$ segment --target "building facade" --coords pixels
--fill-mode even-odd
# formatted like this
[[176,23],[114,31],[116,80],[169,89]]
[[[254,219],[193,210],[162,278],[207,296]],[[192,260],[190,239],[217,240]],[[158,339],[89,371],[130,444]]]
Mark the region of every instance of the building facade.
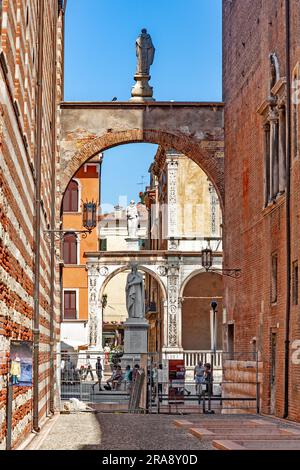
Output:
[[[172,150],[165,150],[160,147],[155,156],[153,163],[150,167],[150,185],[145,192],[145,200],[149,213],[149,232],[148,247],[153,250],[169,250],[174,252],[174,257],[178,251],[194,253],[200,253],[203,248],[210,246],[219,257],[220,263],[222,256],[222,212],[215,189],[205,174],[197,164],[184,155]],[[217,326],[217,349],[222,349],[222,298],[223,292],[221,275],[216,273],[207,273],[199,265],[183,280],[179,292],[181,308],[180,332],[182,349],[186,351],[210,350],[211,346],[210,323],[210,304],[213,299],[217,300],[219,312]],[[164,308],[161,290],[157,280],[149,274],[146,278],[146,290],[148,298],[148,311],[146,315],[149,321],[149,351],[161,351],[163,347],[164,313]]]
[[61,330],[62,350],[65,344],[74,347],[84,346],[88,344],[88,330],[86,326],[88,319],[88,278],[86,269],[85,260],[83,256],[86,251],[93,251],[98,249],[99,241],[98,226],[85,236],[72,232],[72,230],[77,231],[84,230],[83,223],[83,203],[87,201],[93,201],[99,204],[100,196],[100,168],[102,155],[92,159],[77,171],[70,183],[64,195],[62,211],[62,223],[63,229],[70,231],[64,235],[62,250],[63,260],[62,286],[63,292],[63,316],[61,326]]
[[[113,346],[123,345],[124,333],[124,329],[123,325],[128,316],[126,301],[125,289],[128,273],[123,271],[116,274],[107,284],[103,292],[103,303],[103,335],[102,346],[108,343]],[[126,209],[117,204],[113,212],[107,213],[101,217],[100,234],[100,251],[112,252],[128,251],[128,246],[127,242],[128,234]],[[147,237],[148,221],[148,212],[143,204],[137,203],[137,209],[139,216],[139,221],[137,235],[139,242],[139,248],[143,249]]]
[[260,363],[261,404],[263,412],[300,421],[300,363],[299,356],[300,334],[300,315],[298,294],[299,224],[299,100],[300,4],[298,0],[237,1],[223,0],[223,87],[225,106],[225,184],[226,190],[224,240],[224,266],[230,268],[241,268],[242,274],[238,281],[226,279],[224,289],[228,346],[236,351],[257,350]]
[[[55,392],[55,344],[58,332],[59,308],[59,294],[54,290],[58,278],[54,249],[50,249],[51,244],[44,231],[55,227],[56,185],[56,175],[59,165],[57,138],[59,126],[57,103],[62,100],[64,2],[55,0],[1,0],[0,35],[0,363],[0,448],[15,446],[33,429],[37,431],[45,417],[54,412]],[[33,387],[14,386],[12,397],[12,426],[7,428],[7,403],[11,341],[30,341],[33,347]]]

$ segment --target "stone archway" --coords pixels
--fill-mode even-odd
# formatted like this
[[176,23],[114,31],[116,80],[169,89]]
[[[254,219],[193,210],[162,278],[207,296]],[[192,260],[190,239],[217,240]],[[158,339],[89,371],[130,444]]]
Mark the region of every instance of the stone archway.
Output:
[[224,154],[223,135],[223,103],[200,103],[156,102],[146,103],[118,102],[114,103],[61,103],[61,137],[60,142],[61,152],[60,167],[59,194],[60,202],[71,178],[84,163],[95,155],[117,145],[132,143],[152,143],[160,145],[165,148],[172,148],[184,154],[198,164],[207,175],[214,185],[219,197],[222,208],[224,204],[224,165],[223,158]]
[[217,326],[217,349],[222,349],[222,311],[223,283],[222,277],[219,273],[207,272],[200,270],[195,270],[184,282],[181,289],[182,307],[182,345],[184,350],[210,350],[210,321],[211,299],[216,299],[218,303]]
[[[113,322],[118,322],[119,328],[123,329],[122,325],[128,318],[127,314],[125,288],[127,275],[131,271],[127,263],[124,265],[118,266],[106,266],[109,270],[107,275],[101,278],[99,284],[98,298],[100,306],[104,294],[106,294],[107,304],[106,308],[102,310],[102,317],[98,319],[98,322],[102,321],[102,336],[104,337],[112,328]],[[148,338],[148,346],[154,341],[162,344],[162,339],[164,315],[164,311],[167,299],[167,288],[166,284],[153,266],[140,264],[138,270],[156,281],[159,291],[160,300],[156,314],[159,319],[159,327],[160,337],[156,337],[157,331],[157,323],[153,322],[153,318],[146,316],[149,323]],[[145,293],[151,294],[147,289],[147,281],[145,278]],[[145,298],[145,304],[147,307],[150,296]],[[98,329],[100,329],[100,325],[98,323]],[[101,343],[104,347],[105,342]]]

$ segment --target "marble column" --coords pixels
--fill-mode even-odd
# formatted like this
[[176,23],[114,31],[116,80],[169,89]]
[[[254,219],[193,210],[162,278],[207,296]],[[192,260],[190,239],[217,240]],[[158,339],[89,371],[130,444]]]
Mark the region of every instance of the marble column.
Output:
[[278,157],[279,159],[278,150],[278,113],[274,107],[270,112],[269,116],[270,126],[270,197],[272,201],[277,195],[279,191],[279,164]]
[[270,201],[270,127],[269,123],[265,123],[263,127],[264,133],[264,206],[266,207]]
[[167,293],[168,297],[167,302],[167,325],[166,323],[167,331],[167,343],[165,348],[165,352],[177,352],[182,351],[181,340],[181,303],[179,297],[180,274],[180,270],[179,261],[175,261],[170,263],[168,267],[167,286]]
[[178,163],[178,159],[173,157],[171,158],[167,158],[167,170],[168,192],[167,210],[168,216],[168,224],[167,237],[169,238],[168,243],[168,250],[177,250],[179,245],[178,240],[172,240],[172,238],[178,237],[178,216],[177,193],[177,183]]
[[280,105],[279,108],[279,192],[281,193],[285,192],[286,184],[286,114],[285,105]]
[[88,266],[88,329],[88,337],[89,347],[96,350],[102,351],[102,306],[101,306],[98,298],[99,288],[99,269],[97,265],[92,264]]

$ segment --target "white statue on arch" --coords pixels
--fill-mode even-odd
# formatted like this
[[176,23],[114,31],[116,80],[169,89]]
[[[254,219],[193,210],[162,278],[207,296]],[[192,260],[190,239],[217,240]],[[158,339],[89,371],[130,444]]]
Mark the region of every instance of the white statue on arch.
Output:
[[131,238],[136,239],[137,237],[138,226],[139,220],[139,216],[138,212],[137,207],[134,200],[131,200],[129,206],[128,206],[126,211],[127,217],[127,222],[128,234],[129,238]]

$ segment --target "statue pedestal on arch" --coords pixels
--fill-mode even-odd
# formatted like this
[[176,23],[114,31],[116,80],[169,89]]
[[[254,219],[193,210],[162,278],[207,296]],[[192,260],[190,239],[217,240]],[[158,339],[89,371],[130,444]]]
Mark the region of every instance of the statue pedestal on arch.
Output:
[[153,87],[151,87],[148,83],[151,77],[150,75],[135,74],[134,79],[137,83],[132,87],[131,96],[132,96],[130,100],[133,101],[141,102],[148,101],[155,101],[153,97]]
[[145,317],[144,283],[142,274],[137,271],[137,263],[131,263],[131,271],[127,277],[126,290],[126,303],[128,314],[128,318],[124,323],[124,354],[122,359],[123,365],[134,365],[133,362],[139,361],[139,354],[148,352],[148,329],[149,325]]
[[155,101],[153,97],[153,89],[148,83],[151,77],[150,74],[150,66],[152,65],[154,58],[155,49],[152,42],[151,36],[148,34],[146,29],[142,29],[141,33],[136,40],[136,47],[137,67],[136,72],[134,76],[136,83],[132,88],[131,95],[131,101],[143,102],[146,101]]

